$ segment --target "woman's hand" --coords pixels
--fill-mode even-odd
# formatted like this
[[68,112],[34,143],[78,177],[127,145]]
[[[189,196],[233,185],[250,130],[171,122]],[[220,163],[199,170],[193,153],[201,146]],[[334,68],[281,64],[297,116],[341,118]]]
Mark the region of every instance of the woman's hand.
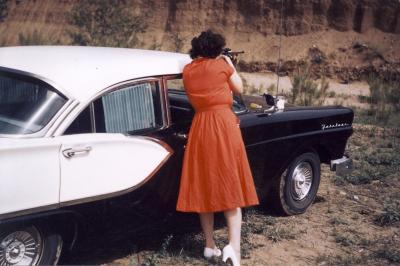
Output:
[[223,58],[234,70],[233,74],[230,76],[228,82],[232,91],[236,94],[238,95],[242,93],[243,91],[243,85],[242,80],[238,74],[234,65],[229,57],[224,55],[221,55],[217,57],[219,58]]
[[223,58],[229,65],[235,69],[235,67],[232,61],[228,56],[224,55],[219,55],[218,58]]

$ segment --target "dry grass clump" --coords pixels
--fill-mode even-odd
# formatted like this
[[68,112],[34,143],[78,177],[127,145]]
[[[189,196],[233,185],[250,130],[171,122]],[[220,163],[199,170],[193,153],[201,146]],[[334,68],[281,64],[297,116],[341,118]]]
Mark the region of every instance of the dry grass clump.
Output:
[[293,88],[290,96],[290,100],[292,104],[304,106],[321,105],[325,102],[325,100],[330,94],[328,95],[329,83],[325,77],[323,76],[320,82],[314,81],[311,76],[310,66],[306,66],[298,69],[295,73],[292,78],[292,82]]
[[383,205],[384,210],[383,213],[376,217],[375,222],[377,224],[381,226],[387,226],[394,225],[400,223],[400,193],[397,193],[397,195],[394,195],[390,198],[386,199]]
[[30,45],[57,45],[61,44],[60,40],[56,39],[51,36],[45,35],[38,31],[39,30],[33,30],[35,31],[25,33],[21,33],[18,35],[18,39],[19,45],[25,46]]
[[384,126],[387,125],[392,115],[400,111],[400,80],[386,80],[376,76],[372,75],[367,80],[369,85],[370,95],[369,97],[364,97],[363,101],[367,101],[370,105],[367,115],[372,117],[376,122]]

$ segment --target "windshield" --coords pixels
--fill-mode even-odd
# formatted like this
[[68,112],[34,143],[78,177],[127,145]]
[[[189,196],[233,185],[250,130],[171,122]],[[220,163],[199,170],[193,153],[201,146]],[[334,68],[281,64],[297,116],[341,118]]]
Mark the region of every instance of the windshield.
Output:
[[241,96],[235,95],[233,97],[233,103],[232,108],[235,113],[240,113],[248,111],[245,105]]
[[68,99],[58,94],[46,83],[36,80],[16,76],[3,73],[0,73],[0,134],[30,134],[41,130],[51,119],[64,104]]

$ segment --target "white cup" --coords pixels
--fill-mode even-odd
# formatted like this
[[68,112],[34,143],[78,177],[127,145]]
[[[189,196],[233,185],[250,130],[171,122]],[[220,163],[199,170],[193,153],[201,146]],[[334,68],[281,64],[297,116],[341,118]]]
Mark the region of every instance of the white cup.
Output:
[[277,101],[276,106],[278,110],[283,110],[285,105],[285,100],[283,99],[279,99],[278,97]]

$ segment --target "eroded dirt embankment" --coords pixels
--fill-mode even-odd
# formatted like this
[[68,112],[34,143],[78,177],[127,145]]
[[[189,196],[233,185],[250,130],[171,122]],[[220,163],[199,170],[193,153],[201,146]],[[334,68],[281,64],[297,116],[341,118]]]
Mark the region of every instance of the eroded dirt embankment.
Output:
[[[281,46],[282,73],[290,73],[305,62],[315,63],[313,72],[318,75],[322,72],[330,76],[337,76],[344,81],[358,79],[365,73],[375,72],[382,73],[399,73],[400,51],[400,2],[396,0],[332,0],[310,1],[286,0],[282,2],[274,0],[241,0],[205,1],[201,0],[187,1],[163,0],[126,0],[126,8],[134,15],[141,15],[147,26],[146,31],[139,36],[140,42],[135,47],[149,49],[188,52],[191,38],[202,30],[210,28],[223,33],[226,37],[228,46],[234,49],[247,51],[241,58],[242,62],[241,66],[244,71],[275,71],[278,60],[279,48]],[[41,44],[48,42],[66,44],[71,42],[68,32],[72,27],[68,21],[68,14],[73,6],[79,4],[78,0],[43,0],[41,1],[9,1],[7,15],[0,25],[0,45],[19,45],[19,35],[28,35],[37,30]],[[283,35],[281,40],[279,33]]]

